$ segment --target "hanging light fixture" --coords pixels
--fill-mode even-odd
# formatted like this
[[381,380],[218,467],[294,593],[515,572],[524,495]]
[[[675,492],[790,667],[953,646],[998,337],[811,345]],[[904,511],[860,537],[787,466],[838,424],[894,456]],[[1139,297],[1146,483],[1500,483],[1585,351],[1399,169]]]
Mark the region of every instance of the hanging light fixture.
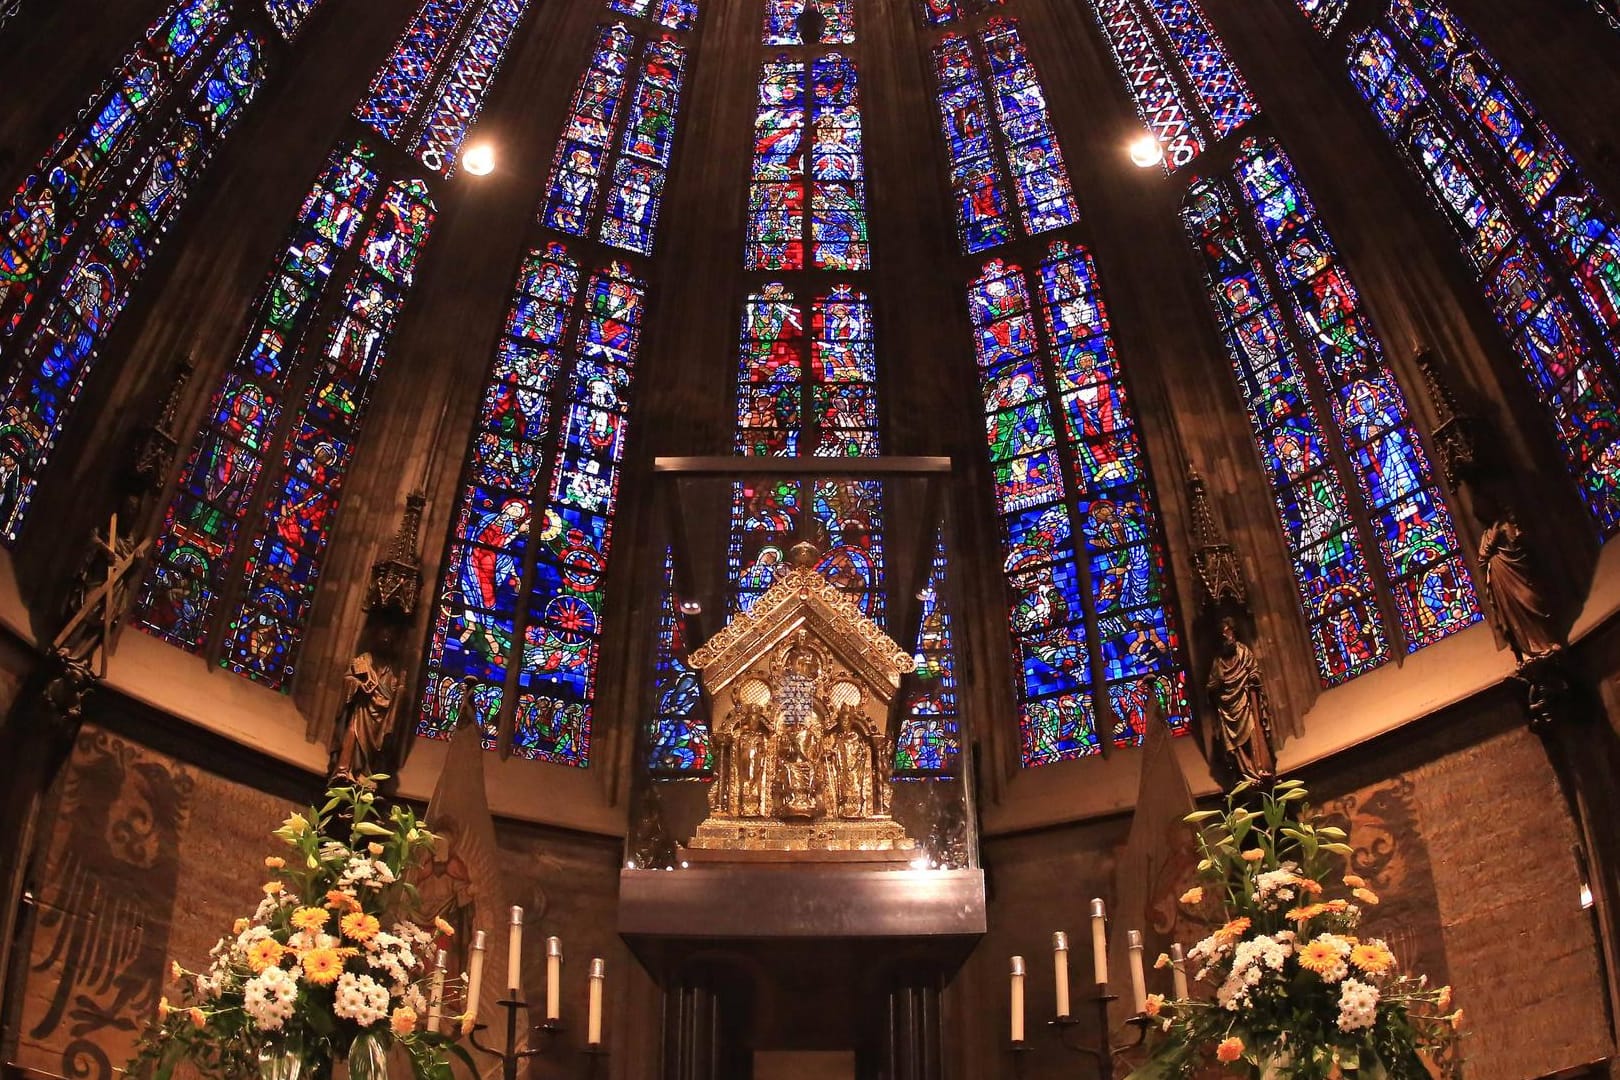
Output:
[[1141,168],[1150,168],[1161,163],[1163,155],[1159,142],[1151,133],[1144,133],[1132,140],[1128,147],[1128,152],[1132,163]]
[[493,148],[487,141],[470,146],[462,155],[462,166],[470,175],[481,176],[487,175],[493,171],[495,163],[495,157]]

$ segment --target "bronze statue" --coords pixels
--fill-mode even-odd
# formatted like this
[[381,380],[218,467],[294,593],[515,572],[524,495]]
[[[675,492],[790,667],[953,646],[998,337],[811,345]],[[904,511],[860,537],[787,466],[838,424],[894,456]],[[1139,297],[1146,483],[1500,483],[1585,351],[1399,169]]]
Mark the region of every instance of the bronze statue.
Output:
[[1232,618],[1226,618],[1221,622],[1219,647],[1206,681],[1207,690],[1218,716],[1221,743],[1237,772],[1244,778],[1266,780],[1276,775],[1276,768],[1271,721],[1260,665],[1252,650],[1239,639]]
[[827,810],[828,814],[848,819],[862,819],[873,816],[876,810],[873,799],[875,778],[873,741],[869,735],[857,705],[847,702],[839,708],[834,720],[834,729],[827,734],[830,781],[828,791]]
[[729,810],[732,814],[747,817],[764,817],[773,815],[774,767],[774,736],[764,708],[756,703],[742,706],[741,721],[732,729],[736,755],[732,771],[733,781]]
[[374,774],[392,773],[394,737],[403,682],[401,666],[395,655],[396,626],[384,620],[376,629],[372,647],[354,657],[344,677],[345,693],[339,723],[340,738],[334,772],[335,776],[358,780]]
[[1479,559],[1482,568],[1491,624],[1521,664],[1551,654],[1563,645],[1553,628],[1545,594],[1536,569],[1525,546],[1523,534],[1512,509],[1496,504],[1494,499],[1482,495],[1476,497],[1476,512],[1485,526],[1480,540]]

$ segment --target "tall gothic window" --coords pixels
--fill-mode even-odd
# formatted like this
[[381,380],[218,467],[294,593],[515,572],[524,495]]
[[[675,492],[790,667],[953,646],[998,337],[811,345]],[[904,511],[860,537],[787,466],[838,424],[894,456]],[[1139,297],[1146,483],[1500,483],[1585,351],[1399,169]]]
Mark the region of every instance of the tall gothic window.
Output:
[[1215,143],[1258,114],[1259,109],[1243,79],[1211,27],[1198,0],[1091,0],[1093,11],[1102,28],[1145,126],[1160,143],[1166,167],[1172,171],[1187,165]]
[[1098,716],[1110,717],[1118,744],[1139,743],[1156,708],[1174,731],[1186,730],[1189,717],[1178,627],[1168,604],[1162,542],[1139,439],[1092,259],[1085,249],[1056,240],[1036,272],[993,259],[969,288],[998,513],[1002,529],[1015,652],[1020,668],[1022,754],[1025,765],[1039,765],[1100,752]]
[[[1051,127],[1044,92],[1024,47],[1015,20],[994,18],[976,35],[949,33],[934,47],[933,58],[939,83],[938,104],[949,155],[961,247],[968,254],[995,247],[1014,236],[1012,205],[1015,201],[1023,233],[1034,236],[1075,222],[1079,216],[1061,152]],[[986,100],[992,101],[996,123],[991,125]]]
[[933,777],[952,773],[960,748],[958,691],[955,670],[955,652],[949,608],[944,595],[947,569],[942,537],[937,538],[921,600],[917,633],[912,647],[915,661],[914,684],[905,706],[894,754],[893,775],[901,779]]
[[1309,19],[1316,30],[1325,37],[1331,36],[1342,19],[1348,8],[1349,0],[1295,0],[1300,9]]
[[[199,74],[182,102],[115,190],[109,206],[80,237],[85,241],[69,262],[32,333],[10,352],[0,395],[0,452],[16,463],[9,486],[0,493],[1,530],[8,541],[17,538],[38,483],[96,360],[101,344],[116,323],[168,228],[175,222],[218,146],[230,133],[262,85],[264,73],[261,38],[245,28],[230,34]],[[32,296],[32,285],[19,285],[28,293],[14,309],[14,327]]]
[[686,661],[691,644],[686,614],[677,606],[672,552],[665,550],[655,664],[655,697],[646,765],[649,775],[659,778],[676,779],[704,774],[710,770],[708,727],[698,717],[702,694],[699,675]]
[[1603,536],[1620,530],[1620,268],[1620,217],[1586,177],[1567,149],[1489,54],[1443,6],[1417,0],[1391,0],[1384,18],[1350,38],[1350,77],[1401,156],[1422,181],[1455,234],[1537,397],[1550,417],[1567,465]]
[[[525,255],[488,375],[454,511],[452,532],[436,597],[417,728],[422,736],[448,739],[468,691],[487,747],[507,738],[514,754],[578,768],[588,765],[609,555],[647,290],[641,274],[608,253],[590,255],[594,242],[646,255],[653,247],[664,174],[671,161],[686,52],[677,38],[655,31],[647,35],[621,24],[601,28],[563,124],[548,188],[535,222],[544,235]],[[685,653],[681,618],[666,587],[659,699],[670,703],[661,720],[674,734],[653,749],[670,772],[706,770],[706,732],[693,716],[695,682],[677,684]],[[691,28],[696,5],[611,3],[613,10],[680,29]],[[610,177],[605,209],[598,182]],[[573,166],[581,153],[589,159],[589,169]]]
[[[153,564],[137,598],[136,625],[189,651],[206,652],[225,668],[284,691],[294,674],[342,490],[378,382],[438,212],[427,180],[386,174],[366,140],[341,143],[312,185],[253,305],[241,344],[214,392],[202,429],[195,438],[155,546]],[[356,119],[448,174],[452,164],[421,153],[423,133],[440,126],[430,141],[448,155],[467,130],[461,120],[444,121],[447,109],[470,122],[500,60],[524,4],[510,0],[425,0],[355,112]],[[336,279],[345,282],[328,313],[327,298]]]
[[[1412,652],[1476,621],[1481,613],[1451,517],[1410,417],[1406,401],[1347,271],[1288,159],[1274,142],[1249,139],[1240,148],[1230,175],[1196,182],[1188,194],[1183,215],[1190,238],[1203,259],[1209,289],[1287,541],[1320,677],[1326,686],[1343,682],[1386,661],[1397,644]],[[1379,603],[1381,582],[1394,599],[1393,621]]]
[[[623,24],[600,28],[590,64],[577,85],[564,130],[556,151],[547,196],[539,215],[543,225],[574,236],[594,235],[604,243],[644,255],[650,254],[675,135],[675,123],[686,63],[685,47],[669,36],[648,39],[637,57],[636,35]],[[604,177],[607,191],[605,209],[598,215]]]

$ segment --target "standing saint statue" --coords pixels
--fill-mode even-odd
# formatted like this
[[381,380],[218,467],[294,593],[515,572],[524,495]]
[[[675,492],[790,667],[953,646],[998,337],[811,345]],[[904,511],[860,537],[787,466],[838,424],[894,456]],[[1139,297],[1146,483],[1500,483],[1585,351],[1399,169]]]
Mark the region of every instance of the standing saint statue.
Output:
[[340,738],[333,776],[355,779],[394,771],[392,750],[403,677],[394,647],[398,629],[386,619],[377,628],[371,648],[354,656],[344,677],[344,696],[339,722]]
[[1548,655],[1562,646],[1553,630],[1545,596],[1534,566],[1524,543],[1523,533],[1511,509],[1496,506],[1492,500],[1476,499],[1476,509],[1485,526],[1480,542],[1479,559],[1484,575],[1490,622],[1520,663]]
[[774,769],[773,734],[764,708],[756,704],[743,705],[741,720],[731,728],[733,751],[731,773],[735,795],[732,801],[732,812],[745,817],[766,817],[773,813],[773,775]]
[[873,798],[874,774],[872,744],[858,706],[846,703],[839,708],[835,717],[833,730],[827,736],[827,756],[831,762],[830,774],[833,782],[828,791],[827,813],[846,819],[865,819],[874,813]]
[[1244,778],[1267,780],[1275,775],[1276,767],[1269,710],[1259,663],[1252,650],[1238,638],[1232,618],[1225,618],[1221,623],[1219,648],[1208,675],[1206,687],[1219,719],[1221,743],[1237,771]]

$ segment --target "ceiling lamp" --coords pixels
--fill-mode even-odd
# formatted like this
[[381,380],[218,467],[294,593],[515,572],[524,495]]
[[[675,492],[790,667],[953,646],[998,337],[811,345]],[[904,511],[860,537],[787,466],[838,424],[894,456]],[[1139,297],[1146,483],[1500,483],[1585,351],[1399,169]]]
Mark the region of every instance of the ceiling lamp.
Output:
[[1143,133],[1129,143],[1128,152],[1131,160],[1137,167],[1150,168],[1161,163],[1164,155],[1158,141],[1151,133]]
[[487,143],[479,143],[467,149],[464,153],[462,159],[463,166],[469,174],[477,176],[487,175],[493,171],[495,163],[495,156],[492,146]]

